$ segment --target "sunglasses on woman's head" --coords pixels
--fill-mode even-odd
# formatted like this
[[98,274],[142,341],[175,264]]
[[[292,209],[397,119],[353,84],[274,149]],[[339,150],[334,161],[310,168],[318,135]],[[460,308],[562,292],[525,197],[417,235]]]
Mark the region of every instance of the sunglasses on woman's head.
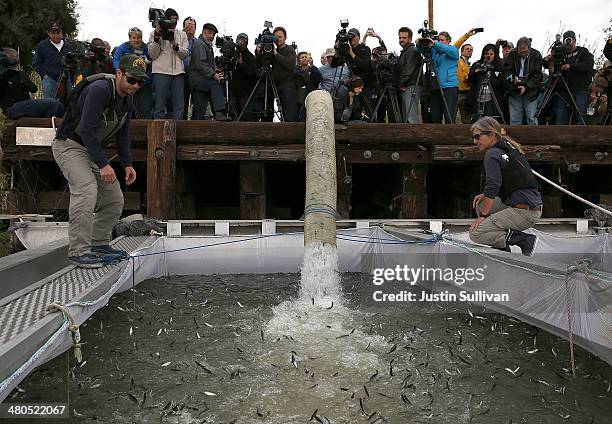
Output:
[[473,140],[479,140],[481,135],[491,134],[490,133],[489,131],[484,131],[482,132],[477,134],[473,134],[472,136]]

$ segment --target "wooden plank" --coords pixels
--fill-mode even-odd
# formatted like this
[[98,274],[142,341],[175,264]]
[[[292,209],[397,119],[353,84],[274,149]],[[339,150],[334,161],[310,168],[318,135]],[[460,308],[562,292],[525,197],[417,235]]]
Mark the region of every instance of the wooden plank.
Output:
[[[37,198],[37,202],[38,210],[42,212],[51,212],[57,210],[66,210],[69,208],[70,194],[68,190],[62,192],[58,191],[46,191],[40,192]],[[123,210],[130,211],[136,211],[140,210],[141,205],[140,201],[141,195],[139,192],[123,192],[124,198],[124,205]]]
[[190,144],[177,146],[177,159],[189,161],[194,160],[204,160],[202,161],[214,160],[262,161],[286,161],[291,162],[304,161],[304,145],[288,145],[277,148],[251,145],[199,145]]
[[161,219],[176,219],[176,213],[175,205],[176,199],[175,185],[176,169],[176,121],[170,120],[156,120],[149,122],[147,131],[148,143],[147,170],[147,215],[152,218]]
[[[303,144],[305,133],[305,123],[276,123],[193,121],[176,121],[176,127],[178,144],[223,144],[230,145],[247,143],[257,145],[274,145]],[[368,123],[364,124],[336,125],[336,142],[360,146],[375,145],[382,143],[407,146],[428,145],[472,145],[471,134],[468,125],[464,125]],[[539,145],[552,144],[564,146],[600,146],[604,152],[612,146],[612,126],[511,126],[509,131],[510,135],[523,145]],[[4,133],[8,139],[14,139],[16,126],[33,127],[51,127],[50,119],[25,118],[17,121],[7,121]],[[132,120],[130,130],[133,147],[140,147],[146,140],[148,120]]]
[[[4,160],[18,160],[41,161],[52,161],[54,160],[51,149],[47,147],[35,146],[6,146],[5,151]],[[146,160],[147,154],[146,149],[131,149],[133,161],[141,162]],[[105,149],[107,157],[112,158],[117,155],[116,149]]]

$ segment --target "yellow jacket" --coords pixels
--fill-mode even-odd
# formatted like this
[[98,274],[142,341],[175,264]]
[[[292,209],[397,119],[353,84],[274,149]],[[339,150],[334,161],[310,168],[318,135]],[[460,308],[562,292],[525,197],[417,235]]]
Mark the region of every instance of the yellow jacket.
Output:
[[[460,56],[458,63],[457,75],[459,82],[459,91],[466,91],[470,90],[470,86],[467,82],[467,78],[469,73],[470,67],[464,59]],[[469,31],[459,38],[454,44],[456,48],[460,49],[461,47],[470,36]]]

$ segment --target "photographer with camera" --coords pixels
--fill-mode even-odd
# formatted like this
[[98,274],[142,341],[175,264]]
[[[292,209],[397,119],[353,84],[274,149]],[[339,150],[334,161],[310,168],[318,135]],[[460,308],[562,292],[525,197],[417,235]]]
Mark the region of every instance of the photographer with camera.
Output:
[[38,87],[31,80],[28,72],[20,67],[19,62],[19,56],[17,51],[11,48],[6,47],[0,53],[0,108],[9,119],[18,119],[22,117],[32,117],[49,118],[54,116],[58,117],[62,117],[64,112],[64,107],[60,102],[54,99],[31,99],[29,94],[38,92]]
[[[348,25],[348,21],[341,21],[342,29],[338,34],[336,38],[335,49],[335,53],[331,63],[332,68],[342,67],[345,63],[349,65],[352,74],[360,77],[363,83],[363,96],[371,109],[375,97],[376,81],[371,61],[371,49],[365,45],[360,43],[360,31],[355,28],[349,29],[345,37],[341,36],[342,31],[346,31],[344,25]],[[344,42],[344,38],[348,38],[347,42]]]
[[[459,52],[458,48],[450,44],[451,38],[448,32],[443,31],[439,33],[437,42],[431,38],[424,36],[417,41],[417,49],[421,52],[427,54],[427,50],[431,50],[431,57],[434,67],[435,76],[430,72],[427,79],[427,84],[431,121],[434,123],[442,123],[443,115],[445,123],[455,123],[456,109],[458,97],[458,81],[457,72],[459,56]],[[424,27],[420,33],[427,35],[432,31]]]
[[203,27],[202,33],[198,38],[194,40],[189,68],[187,73],[192,93],[193,108],[192,113],[192,120],[203,120],[210,99],[212,102],[212,108],[215,120],[220,121],[230,121],[231,119],[226,112],[224,88],[221,82],[223,78],[223,71],[216,67],[212,43],[218,31],[215,25],[211,23],[206,23]]
[[148,53],[152,60],[153,85],[155,93],[154,109],[153,114],[154,119],[165,119],[167,114],[166,105],[170,100],[172,106],[172,111],[169,118],[179,120],[183,118],[184,102],[184,75],[185,71],[183,60],[189,55],[187,35],[183,31],[176,28],[178,20],[178,13],[173,9],[169,8],[164,12],[157,9],[150,9],[149,17],[155,29],[151,32],[148,45]]
[[492,44],[488,44],[483,48],[480,60],[473,64],[471,68],[467,79],[471,86],[471,90],[464,106],[471,112],[474,121],[486,116],[494,117],[503,123],[503,113],[500,101],[503,95],[504,81],[502,73],[502,66],[498,55],[498,51],[496,46]]
[[416,85],[420,69],[422,68],[422,58],[415,45],[412,41],[413,33],[411,29],[407,27],[401,27],[398,32],[399,44],[402,48],[397,65],[395,69],[397,86],[401,94],[402,102],[402,114],[403,122],[407,122],[413,124],[418,124],[420,114],[419,107],[422,87]]
[[[572,30],[564,32],[562,43],[554,42],[551,53],[542,60],[542,67],[549,69],[550,74],[560,73],[568,84],[569,94],[562,83],[555,86],[555,99],[553,107],[556,125],[581,124],[586,124],[586,114],[589,98],[589,86],[591,81],[594,63],[593,54],[587,48],[577,46],[576,34]],[[579,113],[579,117],[574,110],[574,101]]]
[[183,20],[183,31],[187,35],[188,45],[188,54],[183,61],[184,65],[185,72],[184,77],[184,102],[183,119],[186,120],[188,119],[189,106],[192,101],[191,96],[191,90],[189,84],[187,73],[187,70],[189,66],[191,55],[197,25],[196,20],[189,16]]
[[322,76],[317,67],[310,64],[308,53],[303,51],[297,54],[298,62],[295,71],[295,76],[297,92],[298,106],[298,121],[305,122],[306,117],[305,100],[309,93],[318,88],[322,80]]
[[247,105],[248,98],[254,87],[257,81],[256,72],[256,60],[254,55],[248,48],[248,35],[245,33],[239,33],[236,38],[236,49],[235,53],[236,59],[235,67],[230,84],[231,96],[235,106],[237,114],[243,113],[241,120],[246,121],[257,121],[261,112],[260,97],[264,90],[258,90],[257,97],[252,100],[250,104]]
[[364,88],[364,81],[358,76],[354,75],[347,81],[346,86],[347,93],[342,98],[342,104],[338,111],[341,111],[340,116],[336,113],[336,120],[346,123],[355,122],[367,122],[371,119],[368,113],[369,108],[363,92]]
[[48,38],[38,43],[35,50],[32,66],[42,79],[42,84],[43,98],[48,98],[55,99],[57,92],[58,82],[62,76],[64,68],[64,58],[71,50],[71,46],[69,42],[63,38],[62,25],[54,21],[50,26],[47,33]]
[[383,48],[386,52],[387,50],[386,46],[380,35],[379,35],[375,32],[373,28],[369,27],[371,28],[368,28],[362,40],[362,44],[366,45],[366,41],[368,37],[370,37],[378,39],[379,46]]
[[327,62],[317,69],[321,72],[322,79],[319,88],[320,89],[327,91],[331,93],[335,91],[347,81],[350,77],[350,71],[348,67],[332,67],[331,62],[335,54],[335,48],[329,48],[324,52],[324,56]]
[[107,50],[105,42],[99,38],[93,38],[89,44],[89,48],[85,55],[86,59],[82,64],[76,81],[77,85],[82,79],[95,74],[103,73],[114,74],[115,70],[112,58],[106,54]]
[[113,67],[117,70],[122,56],[129,54],[133,54],[144,59],[147,66],[146,70],[147,76],[139,90],[134,94],[134,105],[135,117],[138,119],[152,119],[153,103],[152,72],[151,61],[148,52],[148,45],[144,43],[142,38],[143,32],[137,27],[131,27],[128,32],[129,41],[125,42],[116,48],[113,59]]
[[506,84],[509,100],[510,125],[522,125],[525,119],[527,125],[539,125],[535,116],[537,108],[537,104],[539,92],[539,87],[542,80],[542,57],[540,52],[531,47],[531,40],[527,37],[521,37],[517,42],[517,48],[512,50],[503,64],[504,71],[507,76],[506,80]]
[[267,47],[267,42],[258,43],[256,51],[256,58],[259,69],[266,61],[271,60],[272,74],[280,100],[282,107],[282,115],[285,122],[294,122],[297,118],[297,97],[294,78],[294,74],[296,63],[296,54],[295,49],[291,46],[286,44],[286,32],[285,28],[278,26],[272,31],[273,41],[271,56],[269,59],[266,55],[271,54],[266,51]]

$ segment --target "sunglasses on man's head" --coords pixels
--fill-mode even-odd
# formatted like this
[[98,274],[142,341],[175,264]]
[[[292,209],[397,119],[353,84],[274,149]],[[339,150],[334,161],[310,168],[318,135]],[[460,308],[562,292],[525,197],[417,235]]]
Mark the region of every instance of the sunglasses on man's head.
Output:
[[126,78],[127,82],[131,85],[135,85],[142,86],[144,82],[144,80],[139,78],[129,77],[131,76],[126,76]]
[[491,133],[488,131],[484,131],[482,132],[477,134],[473,134],[472,136],[473,140],[479,140],[481,135],[486,135]]
[[142,33],[142,32],[138,27],[134,27],[129,30],[129,33],[136,33],[134,32]]

